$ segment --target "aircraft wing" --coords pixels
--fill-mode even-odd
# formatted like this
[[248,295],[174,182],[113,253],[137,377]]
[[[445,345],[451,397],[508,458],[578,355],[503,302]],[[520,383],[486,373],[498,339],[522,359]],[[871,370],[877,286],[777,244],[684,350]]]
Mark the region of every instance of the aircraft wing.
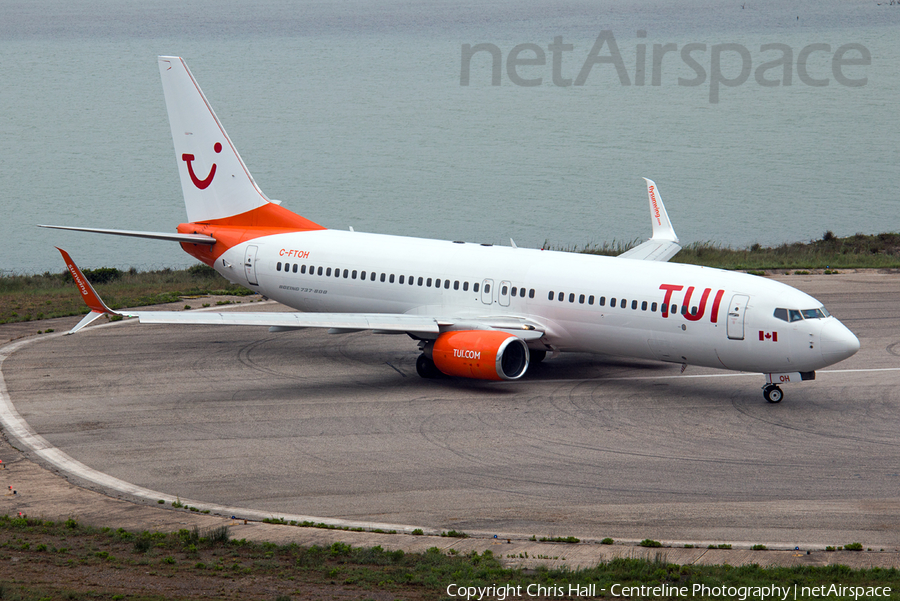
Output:
[[366,330],[376,330],[386,332],[411,332],[427,334],[440,332],[440,322],[433,317],[415,315],[395,314],[312,313],[296,312],[191,312],[169,311],[117,311],[118,314],[128,317],[137,317],[141,323],[150,324],[239,325],[266,326],[277,331],[312,327],[333,329],[336,333]]
[[543,337],[544,329],[540,324],[524,318],[513,316],[497,316],[450,318],[410,314],[317,313],[293,312],[193,312],[125,310],[117,311],[110,309],[99,296],[66,251],[58,248],[86,304],[91,310],[68,334],[75,333],[104,314],[138,318],[141,323],[156,324],[231,325],[266,326],[272,331],[280,331],[312,327],[317,328],[328,328],[330,333],[345,333],[368,330],[378,333],[409,333],[422,338],[433,338],[445,330],[476,329],[500,330],[508,332],[526,340]]
[[655,183],[651,179],[644,178],[647,184],[652,224],[652,237],[645,242],[621,254],[619,258],[660,261],[667,261],[678,253],[682,248],[667,213]]
[[268,326],[271,332],[307,328],[326,328],[334,334],[371,330],[377,333],[410,333],[423,338],[431,338],[448,329],[486,329],[507,331],[527,340],[541,337],[544,329],[529,320],[509,317],[461,318],[448,318],[409,314],[312,313],[298,312],[196,312],[161,311],[118,311],[120,315],[137,317],[141,323],[153,324],[235,325]]

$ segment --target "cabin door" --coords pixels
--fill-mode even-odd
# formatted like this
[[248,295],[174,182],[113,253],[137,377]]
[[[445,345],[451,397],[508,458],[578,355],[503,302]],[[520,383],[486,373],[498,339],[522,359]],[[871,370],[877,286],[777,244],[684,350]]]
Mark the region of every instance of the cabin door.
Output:
[[744,340],[744,324],[746,308],[750,296],[744,295],[734,295],[731,300],[728,311],[727,326],[727,335],[729,339],[736,340]]

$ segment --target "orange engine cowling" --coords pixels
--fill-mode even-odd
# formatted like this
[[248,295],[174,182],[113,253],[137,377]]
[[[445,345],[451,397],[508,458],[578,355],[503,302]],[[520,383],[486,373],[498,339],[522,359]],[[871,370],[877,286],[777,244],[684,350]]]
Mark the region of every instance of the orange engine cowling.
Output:
[[528,368],[529,358],[528,348],[524,341],[514,335],[505,332],[488,330],[465,330],[442,333],[431,346],[431,358],[438,370],[447,375],[490,380],[514,380],[522,377]]

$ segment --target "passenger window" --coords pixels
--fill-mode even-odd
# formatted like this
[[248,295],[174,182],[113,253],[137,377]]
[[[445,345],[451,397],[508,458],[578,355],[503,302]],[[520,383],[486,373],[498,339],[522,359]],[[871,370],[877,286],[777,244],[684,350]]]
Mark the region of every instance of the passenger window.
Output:
[[276,269],[277,271],[281,271],[282,267],[282,263],[281,262],[277,262]]
[[436,288],[440,288],[441,286],[441,280],[438,278],[437,280],[436,278],[434,284]]
[[782,320],[788,322],[788,310],[784,308],[776,308],[774,311],[774,317]]
[[561,302],[564,300],[564,296],[565,296],[563,292],[559,292],[558,295],[558,301]]
[[321,266],[318,267],[317,275],[322,276],[323,274],[323,267]]
[[305,274],[306,272],[307,267],[305,264],[301,266],[301,274]]
[[643,301],[641,305],[641,309],[642,311],[646,311],[648,307],[648,305],[647,301]]
[[569,296],[569,301],[570,303],[574,303],[575,297],[574,293],[570,293]]
[[349,271],[348,269],[344,269],[343,272],[343,276],[345,279],[349,277]]
[[508,286],[504,285],[501,290],[501,295],[505,296],[508,294],[509,290]]
[[[340,278],[341,276],[341,269],[339,268],[335,268],[335,276],[336,278]],[[347,277],[348,275],[345,270],[345,274],[344,277]]]
[[610,299],[610,306],[611,308],[615,308],[616,304],[616,298],[614,297]]
[[485,294],[489,294],[491,290],[491,285],[489,284],[485,284],[484,287],[484,292]]
[[627,302],[627,300],[625,299],[621,299],[620,304],[620,308],[626,308]]
[[526,289],[524,287],[520,289],[519,297],[524,298],[526,293]]
[[370,281],[373,281],[373,283],[376,279],[376,272],[371,272],[370,277]]
[[468,289],[469,283],[466,281],[467,282],[463,282],[463,291],[468,291]]
[[415,279],[415,277],[413,276],[409,276],[408,281],[410,286],[414,285]]
[[517,287],[512,287],[511,296],[516,296],[518,291]]
[[606,300],[604,296],[601,296],[598,303],[598,306],[605,306],[606,302]]
[[450,285],[450,280],[446,279],[445,281],[444,279],[444,289],[449,289]]
[[653,302],[651,305],[651,312],[656,312],[657,310],[658,304],[657,302]]
[[385,273],[381,273],[380,280],[381,282],[385,282],[386,278],[386,274]]
[[358,270],[353,270],[351,273],[351,279],[357,279],[358,272],[356,271]]
[[477,282],[473,284],[473,291],[476,293],[480,292],[479,291],[479,282],[478,284]]
[[580,304],[584,304],[585,300],[585,296],[584,294],[580,294],[579,297],[579,302]]
[[427,278],[426,285],[427,287],[431,287],[432,283],[432,278]]
[[676,304],[672,304],[670,313],[673,315],[677,314],[678,313],[678,309]]
[[405,277],[404,275],[400,275],[399,278],[398,283],[402,285],[403,284],[405,283]]
[[801,314],[800,311],[794,310],[789,310],[790,322],[792,322],[799,321],[803,319]]
[[367,272],[365,271],[361,271],[360,275],[360,279],[363,280],[365,280],[367,276]]
[[332,268],[328,267],[326,271],[326,276],[331,276],[332,272]]
[[419,276],[421,277],[418,277],[418,286],[422,286],[423,284],[423,277]]
[[638,301],[637,300],[633,300],[631,306],[632,310],[636,310],[638,305]]
[[591,294],[588,298],[588,303],[589,305],[593,305],[594,303],[594,296],[592,295]]
[[395,278],[395,274],[390,274],[389,279],[389,283],[394,283]]
[[454,281],[454,290],[459,290],[460,284],[460,282],[458,281]]
[[548,300],[552,301],[554,298],[554,291],[550,291],[548,295]]
[[529,298],[531,298],[533,299],[535,295],[535,291],[534,289],[530,289],[529,292]]

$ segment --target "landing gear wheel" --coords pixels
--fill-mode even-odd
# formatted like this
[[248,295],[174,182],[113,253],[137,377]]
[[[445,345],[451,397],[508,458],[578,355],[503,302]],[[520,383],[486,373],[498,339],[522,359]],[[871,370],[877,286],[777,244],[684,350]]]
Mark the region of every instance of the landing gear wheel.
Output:
[[438,377],[441,373],[436,367],[433,361],[431,360],[423,354],[417,358],[416,367],[417,372],[422,378],[431,379]]
[[764,398],[770,403],[779,403],[783,398],[783,392],[777,385],[771,384],[764,387]]

